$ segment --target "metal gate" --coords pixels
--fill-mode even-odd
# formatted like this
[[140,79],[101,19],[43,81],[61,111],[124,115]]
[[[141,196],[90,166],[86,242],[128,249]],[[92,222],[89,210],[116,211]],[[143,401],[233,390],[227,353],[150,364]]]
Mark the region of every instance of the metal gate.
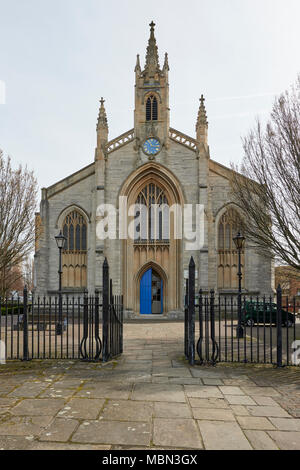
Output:
[[123,297],[119,295],[113,295],[107,260],[105,260],[103,266],[103,284],[102,293],[96,291],[94,295],[89,295],[86,291],[83,296],[62,295],[47,297],[37,297],[29,295],[25,287],[22,298],[0,299],[0,345],[4,352],[4,360],[13,359],[27,360],[38,359],[78,359],[86,361],[97,361],[101,360],[105,362],[122,353],[123,349]]
[[189,277],[186,281],[184,342],[185,355],[191,365],[209,363],[214,365],[218,362],[267,363],[279,366],[286,365],[300,365],[300,323],[299,319],[300,307],[295,298],[289,299],[282,303],[282,287],[278,286],[276,295],[269,298],[233,295],[215,295],[214,290],[204,293],[200,290],[195,296],[195,264],[192,257],[189,267]]

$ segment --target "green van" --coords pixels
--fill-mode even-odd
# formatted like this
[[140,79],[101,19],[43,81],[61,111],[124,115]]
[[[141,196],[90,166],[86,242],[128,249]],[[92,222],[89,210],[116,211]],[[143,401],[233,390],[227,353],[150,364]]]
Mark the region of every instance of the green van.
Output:
[[[267,303],[252,301],[246,301],[242,303],[242,323],[248,326],[252,326],[259,323],[274,324],[276,325],[277,321],[277,307],[275,303]],[[295,322],[295,318],[293,314],[282,309],[282,325],[287,327],[291,327]]]

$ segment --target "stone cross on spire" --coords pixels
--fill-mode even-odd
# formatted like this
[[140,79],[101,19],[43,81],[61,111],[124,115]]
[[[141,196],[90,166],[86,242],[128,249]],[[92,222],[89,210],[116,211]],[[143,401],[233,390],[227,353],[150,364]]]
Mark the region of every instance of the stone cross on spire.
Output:
[[146,72],[148,76],[154,76],[155,72],[159,72],[160,71],[159,62],[158,49],[154,32],[155,23],[152,21],[150,24],[150,36],[147,49],[146,58],[145,72]]
[[100,102],[99,116],[98,117],[97,130],[99,130],[100,128],[104,129],[102,128],[108,129],[108,125],[106,111],[104,105],[105,101],[102,96]]

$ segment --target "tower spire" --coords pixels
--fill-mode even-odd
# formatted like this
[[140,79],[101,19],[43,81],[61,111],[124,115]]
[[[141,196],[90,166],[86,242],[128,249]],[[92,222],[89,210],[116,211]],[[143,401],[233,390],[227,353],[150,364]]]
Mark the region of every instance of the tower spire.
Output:
[[156,42],[156,39],[154,33],[155,23],[152,21],[149,26],[150,26],[150,38],[149,38],[147,50],[146,55],[146,60],[145,71],[150,77],[154,76],[155,72],[159,72],[160,70],[159,62],[158,49]]
[[196,127],[197,140],[201,143],[207,144],[208,123],[206,110],[204,102],[205,102],[205,99],[202,93],[200,100],[199,99],[200,103],[197,120]]

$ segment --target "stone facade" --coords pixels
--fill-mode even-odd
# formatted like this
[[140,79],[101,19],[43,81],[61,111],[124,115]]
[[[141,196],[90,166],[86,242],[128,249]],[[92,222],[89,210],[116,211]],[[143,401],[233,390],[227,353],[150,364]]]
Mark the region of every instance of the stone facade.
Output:
[[[135,71],[136,76],[134,128],[115,139],[108,141],[108,127],[103,98],[101,102],[97,127],[97,144],[94,163],[48,188],[43,190],[40,212],[37,216],[42,225],[42,233],[36,245],[35,264],[35,281],[37,294],[47,294],[58,290],[58,252],[54,238],[64,227],[64,219],[73,209],[82,215],[87,225],[86,243],[87,285],[69,287],[64,290],[81,294],[85,287],[91,292],[102,287],[102,263],[107,256],[115,292],[125,294],[125,306],[128,312],[139,314],[139,287],[143,273],[149,266],[159,273],[164,291],[163,314],[170,314],[182,311],[184,294],[184,274],[188,267],[189,260],[192,255],[196,263],[198,287],[207,292],[210,288],[223,293],[236,292],[236,286],[228,284],[228,288],[220,288],[218,280],[219,259],[218,230],[220,219],[229,208],[234,209],[243,220],[245,217],[230,189],[230,170],[211,159],[207,139],[208,126],[203,96],[201,97],[195,139],[169,127],[169,91],[168,74],[169,68],[167,54],[162,69],[160,69],[153,23],[152,23],[145,68],[142,72],[138,55]],[[124,196],[134,201],[144,184],[158,184],[167,195],[168,203],[204,205],[204,244],[200,250],[191,251],[185,249],[185,240],[175,240],[171,233],[169,242],[138,244],[133,241],[120,240],[117,222],[117,239],[98,239],[97,227],[104,217],[97,209],[102,203],[110,204],[119,209],[119,197]],[[273,290],[273,267],[271,259],[264,258],[246,241],[244,253],[244,291],[253,294],[270,294]],[[142,146],[149,136],[159,142],[160,150],[156,155],[147,155]],[[147,109],[151,99],[157,101],[157,115],[154,119],[147,117]],[[222,269],[237,269],[235,260],[232,267],[226,266]]]

